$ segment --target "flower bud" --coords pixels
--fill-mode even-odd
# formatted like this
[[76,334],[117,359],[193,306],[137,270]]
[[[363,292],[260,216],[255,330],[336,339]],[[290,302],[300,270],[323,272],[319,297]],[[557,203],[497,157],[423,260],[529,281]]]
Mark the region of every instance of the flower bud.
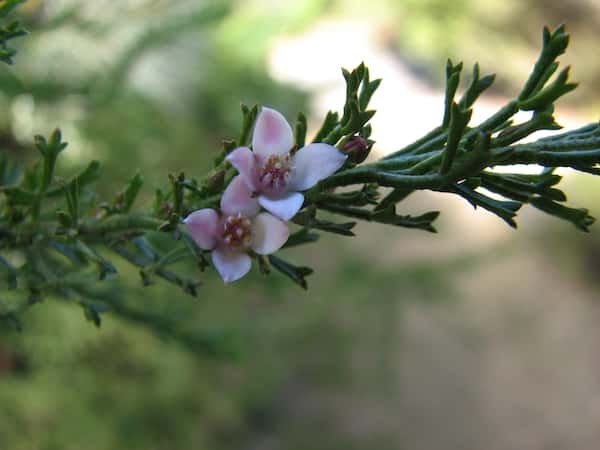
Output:
[[159,217],[164,218],[169,218],[173,211],[173,206],[171,203],[164,201],[160,206],[160,208],[158,212]]
[[341,152],[348,155],[348,160],[355,164],[360,164],[366,159],[369,154],[373,144],[373,142],[359,135],[355,135],[348,138],[343,144],[341,148]]
[[206,182],[206,189],[211,193],[215,193],[220,192],[223,188],[224,183],[225,179],[225,170],[220,170],[210,177]]

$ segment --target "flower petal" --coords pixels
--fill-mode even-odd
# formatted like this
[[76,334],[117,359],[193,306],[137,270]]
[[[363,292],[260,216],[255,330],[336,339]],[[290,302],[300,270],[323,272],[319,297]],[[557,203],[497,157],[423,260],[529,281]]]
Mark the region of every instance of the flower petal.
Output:
[[294,168],[294,173],[290,188],[293,190],[302,191],[310,188],[323,179],[328,177],[338,170],[344,163],[347,157],[336,148],[330,145],[322,143],[315,143],[304,147],[295,154],[293,162]]
[[217,213],[215,210],[206,208],[192,212],[183,221],[190,233],[192,237],[199,247],[206,250],[212,250],[216,244],[216,233],[219,222],[219,218]]
[[283,220],[290,220],[299,211],[303,204],[304,200],[304,196],[297,192],[290,192],[278,198],[272,198],[262,195],[258,196],[258,203],[265,209],[277,217]]
[[226,158],[238,171],[249,189],[253,191],[257,191],[257,182],[258,170],[255,157],[251,150],[247,147],[239,147],[232,151]]
[[213,264],[225,283],[229,283],[237,280],[247,274],[251,267],[251,260],[249,256],[244,253],[226,250],[227,249],[217,248],[211,252],[211,257]]
[[263,107],[256,121],[252,141],[253,150],[258,157],[263,160],[269,156],[275,154],[283,154],[290,151],[293,145],[293,133],[291,127],[282,114],[273,109]]
[[264,212],[256,216],[253,222],[252,233],[253,240],[252,243],[252,249],[257,253],[263,255],[271,254],[283,246],[287,240],[290,234],[289,229],[286,223],[268,213]]
[[252,194],[241,175],[236,175],[225,190],[221,198],[220,207],[222,212],[226,215],[232,215],[241,214],[248,217],[252,217],[257,214],[260,208],[256,198],[252,198]]

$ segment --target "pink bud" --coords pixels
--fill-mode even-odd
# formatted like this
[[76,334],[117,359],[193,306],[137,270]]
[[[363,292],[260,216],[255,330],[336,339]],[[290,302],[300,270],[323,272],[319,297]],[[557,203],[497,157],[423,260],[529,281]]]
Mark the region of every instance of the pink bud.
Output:
[[366,159],[369,154],[373,144],[372,142],[361,136],[357,135],[348,138],[343,144],[341,148],[341,152],[349,156],[350,161],[356,164],[362,163]]

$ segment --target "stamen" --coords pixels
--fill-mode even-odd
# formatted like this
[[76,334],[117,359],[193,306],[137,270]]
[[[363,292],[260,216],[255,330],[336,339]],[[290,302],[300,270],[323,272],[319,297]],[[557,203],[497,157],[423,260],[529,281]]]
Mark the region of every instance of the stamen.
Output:
[[262,191],[268,194],[279,194],[284,192],[291,178],[291,173],[293,169],[291,165],[291,158],[289,153],[282,155],[272,155],[267,158],[259,174],[259,179],[262,189]]
[[222,240],[224,244],[234,249],[246,248],[249,247],[252,241],[252,221],[239,213],[236,216],[227,216],[223,222],[223,229]]

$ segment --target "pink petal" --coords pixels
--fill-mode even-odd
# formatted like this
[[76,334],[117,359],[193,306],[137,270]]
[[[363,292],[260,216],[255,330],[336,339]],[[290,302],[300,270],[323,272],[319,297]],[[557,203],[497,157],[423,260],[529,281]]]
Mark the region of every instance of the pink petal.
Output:
[[259,204],[265,209],[277,217],[283,220],[289,220],[296,215],[302,206],[304,201],[304,196],[297,192],[290,192],[278,198],[272,198],[262,195],[258,197]]
[[293,133],[291,127],[282,114],[273,109],[263,107],[256,121],[252,142],[253,150],[258,157],[262,160],[273,154],[283,154],[290,151],[293,145]]
[[252,194],[241,175],[237,175],[230,183],[225,190],[221,198],[220,209],[226,215],[237,215],[238,213],[244,216],[251,217],[255,216],[258,212],[260,208],[256,198],[252,198]]
[[262,255],[271,254],[283,246],[287,240],[290,234],[288,226],[282,221],[270,214],[263,212],[256,216],[253,222],[252,235],[253,239],[252,244],[252,249],[257,253]]
[[253,191],[257,191],[257,185],[258,169],[255,157],[251,150],[247,147],[239,147],[231,152],[226,158],[238,171],[249,189]]
[[295,171],[290,188],[299,191],[303,191],[312,187],[321,180],[328,177],[337,171],[344,163],[347,157],[336,148],[330,145],[322,143],[315,143],[302,148],[295,154],[293,163]]
[[190,233],[192,237],[199,247],[206,250],[212,250],[216,244],[216,233],[219,222],[217,211],[208,208],[195,211],[188,215],[183,221]]
[[239,252],[231,251],[225,249],[217,248],[211,252],[211,257],[213,264],[225,283],[229,283],[237,280],[247,274],[251,267],[251,259],[247,254]]

